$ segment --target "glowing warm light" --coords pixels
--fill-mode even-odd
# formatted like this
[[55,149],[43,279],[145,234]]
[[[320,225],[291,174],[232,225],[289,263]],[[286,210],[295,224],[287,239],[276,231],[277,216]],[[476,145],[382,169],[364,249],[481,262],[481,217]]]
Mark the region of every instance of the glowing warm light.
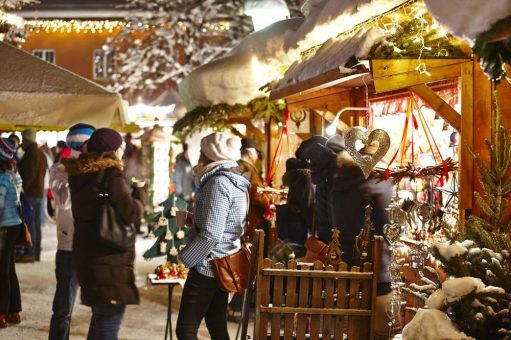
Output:
[[26,20],[26,26],[29,32],[38,33],[42,31],[47,33],[50,32],[59,32],[63,33],[65,32],[69,33],[73,32],[82,33],[94,33],[112,32],[116,29],[124,27],[126,23],[122,21],[114,20],[67,20],[54,19],[50,20]]
[[245,4],[245,14],[252,17],[255,32],[256,31],[260,30],[274,23],[279,21],[284,20],[290,17],[290,13],[288,7],[284,0],[248,0]]
[[[118,20],[70,20],[52,19],[50,20],[26,20],[26,27],[30,33],[50,32],[57,33],[57,32],[66,33],[76,32],[77,33],[105,33],[103,32],[113,33],[114,30],[121,29],[125,27],[129,28],[135,26],[139,29],[152,29],[157,26],[145,24],[141,22],[135,23],[126,22]],[[202,31],[205,33],[210,32],[215,33],[227,31],[231,29],[231,24],[227,21],[220,21],[213,23],[205,23]],[[180,20],[177,25],[183,30],[187,30],[185,23]]]

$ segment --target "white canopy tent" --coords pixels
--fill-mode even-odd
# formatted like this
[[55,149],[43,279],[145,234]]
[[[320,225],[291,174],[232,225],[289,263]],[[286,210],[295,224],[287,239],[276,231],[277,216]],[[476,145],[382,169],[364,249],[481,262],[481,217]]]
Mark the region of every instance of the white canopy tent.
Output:
[[27,127],[49,130],[63,130],[79,122],[89,123],[96,127],[104,127],[111,126],[120,127],[126,125],[125,114],[125,106],[120,95],[110,91],[95,83],[62,68],[37,58],[26,52],[12,46],[0,42],[0,130],[18,130]]

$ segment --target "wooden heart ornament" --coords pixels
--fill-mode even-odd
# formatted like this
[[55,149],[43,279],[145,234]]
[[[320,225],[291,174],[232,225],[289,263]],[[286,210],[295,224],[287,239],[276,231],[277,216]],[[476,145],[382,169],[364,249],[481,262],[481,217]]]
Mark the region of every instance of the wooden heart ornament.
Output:
[[[348,130],[345,135],[344,139],[345,139],[346,150],[356,163],[361,169],[366,179],[368,178],[375,165],[385,156],[390,146],[390,138],[387,132],[381,129],[375,129],[369,133],[359,128],[355,127]],[[374,146],[374,142],[378,142],[378,149],[371,155],[362,155],[359,150],[356,149],[356,142],[357,140],[361,141],[365,147]]]

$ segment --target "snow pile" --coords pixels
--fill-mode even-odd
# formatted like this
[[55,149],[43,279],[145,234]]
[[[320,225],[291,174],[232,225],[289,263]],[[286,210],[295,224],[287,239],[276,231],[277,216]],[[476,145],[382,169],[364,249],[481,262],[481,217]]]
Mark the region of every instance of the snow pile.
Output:
[[494,0],[490,1],[484,0],[425,0],[429,12],[434,16],[437,21],[451,31],[455,35],[465,39],[472,43],[476,40],[477,35],[486,31],[497,21],[511,15],[511,1],[507,0]]
[[360,59],[366,58],[372,46],[385,38],[382,31],[376,28],[373,28],[367,31],[360,31],[352,37],[348,39],[331,39],[326,42],[318,49],[314,55],[303,61],[296,61],[286,72],[284,76],[273,88],[274,91],[285,87],[320,75],[328,71],[338,69],[342,73],[348,73],[353,72],[353,69],[344,67],[347,61],[353,57]]
[[451,302],[458,301],[465,296],[475,291],[480,293],[485,287],[484,283],[478,278],[470,277],[463,277],[459,278],[455,278],[447,280],[442,284],[442,289],[445,295],[446,302]]
[[289,45],[298,45],[301,51],[323,43],[327,40],[354,27],[354,26],[371,18],[386,12],[398,6],[408,0],[345,0],[341,1],[335,0],[309,0],[304,5],[302,9],[305,15],[306,19],[304,23],[289,40]]
[[297,50],[284,50],[285,40],[303,23],[303,18],[296,18],[275,23],[267,28],[253,33],[249,35],[225,57],[214,61],[198,68],[188,75],[179,85],[179,92],[182,100],[188,110],[192,110],[199,106],[208,106],[220,103],[233,104],[239,103],[244,104],[255,98],[265,94],[258,89],[271,81],[282,77],[278,70],[284,65],[288,65],[300,57]]
[[412,320],[412,321],[405,326],[402,333],[402,340],[436,340],[441,339],[460,340],[473,339],[457,329],[455,325],[446,314],[438,310],[432,309],[420,309]]
[[441,289],[437,289],[436,291],[429,296],[424,305],[431,309],[441,310],[445,304],[445,295],[443,290]]
[[437,290],[426,300],[425,304],[428,308],[440,310],[444,307],[446,302],[448,303],[458,301],[467,295],[473,292],[487,294],[505,294],[505,290],[502,287],[486,286],[480,279],[472,277],[463,277],[461,278],[455,278],[447,280],[442,284],[442,288]]
[[[179,92],[187,109],[191,110],[199,106],[208,106],[220,103],[234,104],[239,103],[243,104],[265,93],[259,91],[259,87],[282,77],[282,69],[300,59],[300,53],[312,47],[331,39],[323,48],[319,59],[326,59],[326,63],[308,67],[304,75],[294,74],[286,75],[286,79],[281,82],[282,86],[334,69],[341,66],[353,55],[365,55],[374,42],[381,38],[375,30],[364,34],[363,39],[359,36],[343,43],[335,40],[336,36],[358,24],[383,13],[405,2],[407,0],[309,0],[303,7],[305,18],[297,18],[282,21],[249,35],[224,58],[211,62],[196,69],[185,78],[179,86]],[[340,71],[351,72],[342,67]],[[341,47],[347,50],[336,50]],[[342,56],[342,60],[336,59]]]
[[433,247],[437,249],[440,255],[446,259],[448,261],[452,258],[464,255],[468,250],[463,244],[456,241],[454,244],[435,242],[433,243]]

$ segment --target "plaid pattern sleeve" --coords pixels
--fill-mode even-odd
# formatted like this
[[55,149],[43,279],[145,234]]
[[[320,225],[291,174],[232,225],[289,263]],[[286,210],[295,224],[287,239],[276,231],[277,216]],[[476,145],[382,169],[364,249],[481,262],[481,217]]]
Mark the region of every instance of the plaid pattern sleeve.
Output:
[[[201,264],[212,253],[214,247],[221,242],[226,227],[231,201],[231,190],[229,180],[224,177],[220,176],[210,180],[201,190],[200,197],[194,214],[196,233],[192,233],[193,237],[180,254],[180,259],[187,267],[191,268]],[[210,268],[205,272],[196,268],[204,274],[212,277],[213,275]]]

